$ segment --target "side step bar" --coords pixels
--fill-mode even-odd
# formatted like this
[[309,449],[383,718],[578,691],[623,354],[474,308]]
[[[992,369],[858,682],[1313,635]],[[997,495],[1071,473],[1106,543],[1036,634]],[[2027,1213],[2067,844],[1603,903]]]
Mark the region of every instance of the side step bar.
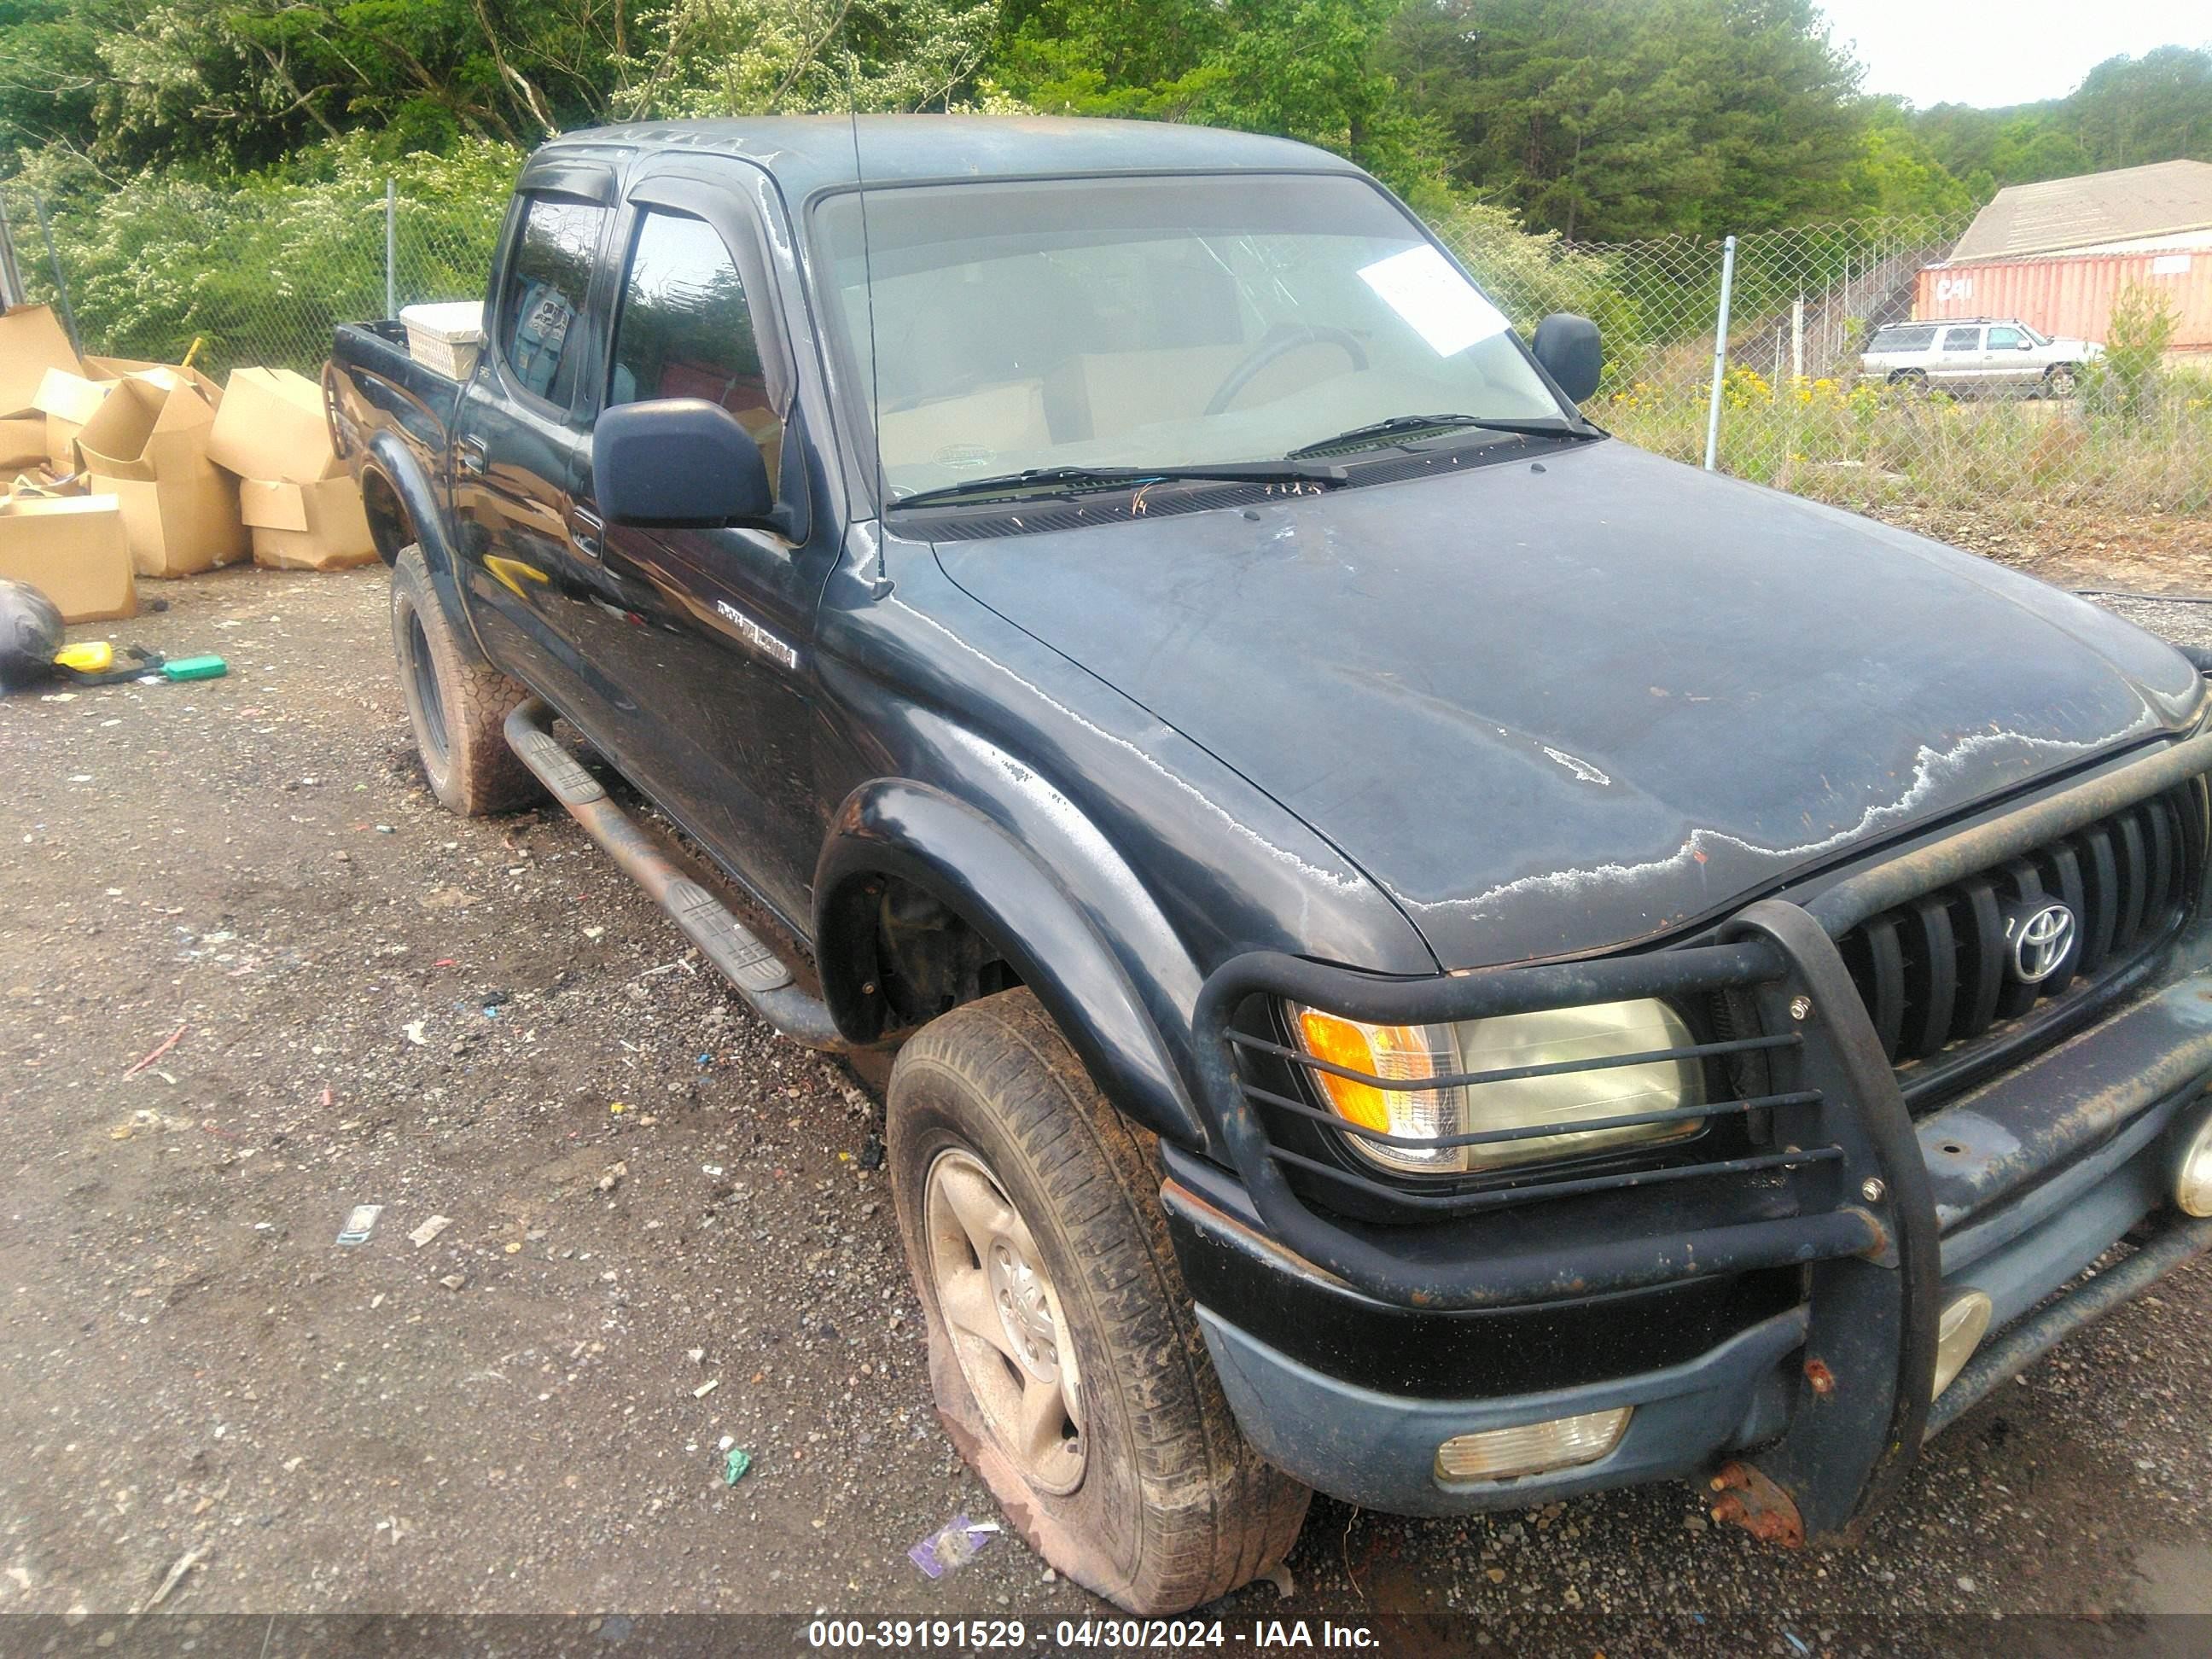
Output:
[[603,787],[556,738],[550,729],[551,712],[542,701],[532,697],[513,709],[504,723],[504,738],[517,756],[599,845],[666,911],[680,929],[729,980],[760,1017],[780,1033],[812,1048],[846,1053],[854,1046],[838,1033],[824,1003],[799,988],[781,960],[712,894],[685,873],[606,793]]

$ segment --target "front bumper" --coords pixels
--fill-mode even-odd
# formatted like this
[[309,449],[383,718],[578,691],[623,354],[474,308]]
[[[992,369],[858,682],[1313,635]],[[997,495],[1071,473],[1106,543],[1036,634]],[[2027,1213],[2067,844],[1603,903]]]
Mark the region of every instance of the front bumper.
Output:
[[[1340,1329],[1359,1315],[1384,1317],[1387,1309],[1273,1246],[1226,1182],[1182,1163],[1164,1190],[1171,1231],[1188,1276],[1215,1294],[1197,1310],[1210,1353],[1241,1426],[1269,1460],[1330,1496],[1389,1513],[1436,1515],[1524,1507],[1594,1490],[1699,1475],[1782,1433],[1800,1396],[1809,1315],[1802,1304],[1765,1314],[1684,1359],[1617,1376],[1474,1396],[1381,1388],[1373,1365],[1361,1381],[1334,1375],[1284,1350],[1304,1331]],[[2212,1247],[2212,1222],[2185,1218],[2167,1204],[2176,1146],[2212,1106],[2196,1082],[2139,1110],[2122,1131],[2029,1194],[1943,1236],[1942,1301],[1971,1288],[1992,1298],[1992,1331],[1930,1409],[1924,1432],[1930,1437],[2069,1335]],[[1436,1476],[1437,1447],[1453,1437],[1623,1407],[1635,1407],[1620,1444],[1597,1462],[1511,1480],[1451,1483]],[[1386,1340],[1455,1345],[1488,1340],[1478,1320],[1455,1329],[1449,1316],[1431,1315]],[[1575,1306],[1597,1334],[1620,1328],[1623,1309],[1612,1300]],[[2212,1012],[2212,976],[2197,976],[2168,993]],[[2080,1275],[2124,1237],[2138,1246],[2125,1261],[2087,1279]]]
[[[1763,900],[1704,945],[1626,958],[1413,981],[1380,980],[1279,957],[1237,959],[1211,979],[1200,1005],[1200,1070],[1236,1170],[1175,1157],[1163,1197],[1212,1355],[1244,1431],[1273,1461],[1322,1490],[1372,1508],[1431,1514],[1523,1505],[1575,1492],[1704,1473],[1733,1458],[1786,1521],[1771,1535],[1844,1533],[1899,1483],[1924,1439],[2086,1322],[2212,1245],[2212,1223],[2188,1222],[2168,1202],[2176,1144],[2212,1107],[2212,931],[2200,893],[2194,922],[2168,946],[2148,991],[1991,1081],[1915,1121],[1831,939],[1939,865],[1985,867],[2094,816],[2212,764],[2212,740],[2201,738],[1941,843],[1911,872],[1881,866],[1801,906]],[[1454,1019],[1674,990],[1686,982],[1756,998],[1763,1029],[1793,1033],[1762,1109],[1784,1155],[1712,1160],[1667,1185],[1637,1172],[1428,1203],[1436,1219],[1422,1229],[1355,1222],[1316,1195],[1317,1165],[1273,1145],[1255,1106],[1286,1102],[1237,1063],[1239,1010],[1255,995],[1285,996],[1380,1022]],[[1484,1323],[1540,1310],[1600,1329],[1691,1285],[1775,1285],[1796,1286],[1785,1306],[1752,1305],[1696,1352],[1498,1388],[1407,1390],[1329,1352],[1328,1332],[1396,1316],[1449,1347],[1511,1332]],[[1445,1482],[1435,1468],[1443,1439],[1626,1405],[1636,1408],[1619,1443],[1598,1461],[1510,1480]],[[1992,1332],[1931,1410],[1937,1320],[1946,1304],[1969,1288],[1990,1298]],[[2072,1283],[2124,1237],[2136,1252],[2107,1273]]]

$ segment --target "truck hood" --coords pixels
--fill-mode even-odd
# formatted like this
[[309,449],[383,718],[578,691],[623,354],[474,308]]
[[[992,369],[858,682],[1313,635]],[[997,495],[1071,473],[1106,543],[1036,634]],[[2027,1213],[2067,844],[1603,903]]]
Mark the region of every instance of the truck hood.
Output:
[[1711,915],[1787,878],[2114,749],[2180,728],[2199,708],[2203,682],[2177,653],[2086,602],[1941,544],[1796,497],[1713,477],[1607,440],[1528,453],[1448,475],[1124,524],[939,544],[939,564],[962,589],[1152,711],[1297,813],[1393,896],[1446,968],[1527,960],[1620,945]]

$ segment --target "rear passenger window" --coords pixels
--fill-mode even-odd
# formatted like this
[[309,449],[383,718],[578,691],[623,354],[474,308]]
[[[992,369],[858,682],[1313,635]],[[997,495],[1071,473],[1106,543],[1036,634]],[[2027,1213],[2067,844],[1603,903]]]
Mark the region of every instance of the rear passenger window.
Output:
[[574,387],[576,354],[568,349],[574,322],[583,308],[609,211],[605,207],[547,197],[529,198],[524,226],[509,270],[501,313],[499,349],[509,371],[526,390],[556,405],[567,406]]
[[1925,350],[1933,343],[1936,330],[1933,326],[1892,325],[1879,329],[1869,346],[1869,350],[1878,352],[1907,352]]
[[1981,331],[1978,327],[1954,327],[1945,331],[1942,349],[1946,351],[1971,351],[1978,349]]
[[760,443],[772,482],[777,478],[782,422],[770,399],[748,295],[735,263],[717,232],[700,220],[669,212],[650,211],[641,216],[617,323],[607,402],[611,404],[665,398],[699,398],[726,408]]

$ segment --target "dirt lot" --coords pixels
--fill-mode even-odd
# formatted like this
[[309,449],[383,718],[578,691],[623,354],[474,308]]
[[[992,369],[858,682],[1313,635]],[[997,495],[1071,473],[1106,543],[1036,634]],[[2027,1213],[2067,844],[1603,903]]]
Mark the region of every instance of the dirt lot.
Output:
[[[416,771],[389,666],[382,570],[320,577],[241,570],[161,587],[168,611],[74,634],[228,656],[228,679],[0,702],[0,1102],[10,1130],[1,1189],[0,1611],[131,1610],[197,1552],[163,1606],[184,1611],[1096,1611],[1008,1534],[943,1582],[924,1581],[904,1552],[951,1515],[995,1512],[938,1430],[927,1397],[915,1307],[872,1150],[878,1105],[839,1070],[772,1039],[685,956],[681,939],[556,811],[465,823],[437,811]],[[1407,1522],[1318,1500],[1292,1567],[1292,1597],[1264,1583],[1225,1605],[1239,1617],[1471,1609],[1516,1645],[1592,1644],[1547,1619],[1563,1612],[1756,1617],[1775,1653],[1869,1618],[2212,1609],[2212,1273],[2200,1265],[2038,1367],[1945,1437],[1861,1551],[1788,1557],[1705,1523],[1694,1493],[1663,1487],[1464,1522]],[[2048,1650],[2172,1630],[2112,1616]],[[334,1242],[352,1206],[386,1206],[367,1243]],[[750,1452],[750,1473],[726,1485],[726,1445]],[[2177,628],[2212,614],[2163,606]]]

